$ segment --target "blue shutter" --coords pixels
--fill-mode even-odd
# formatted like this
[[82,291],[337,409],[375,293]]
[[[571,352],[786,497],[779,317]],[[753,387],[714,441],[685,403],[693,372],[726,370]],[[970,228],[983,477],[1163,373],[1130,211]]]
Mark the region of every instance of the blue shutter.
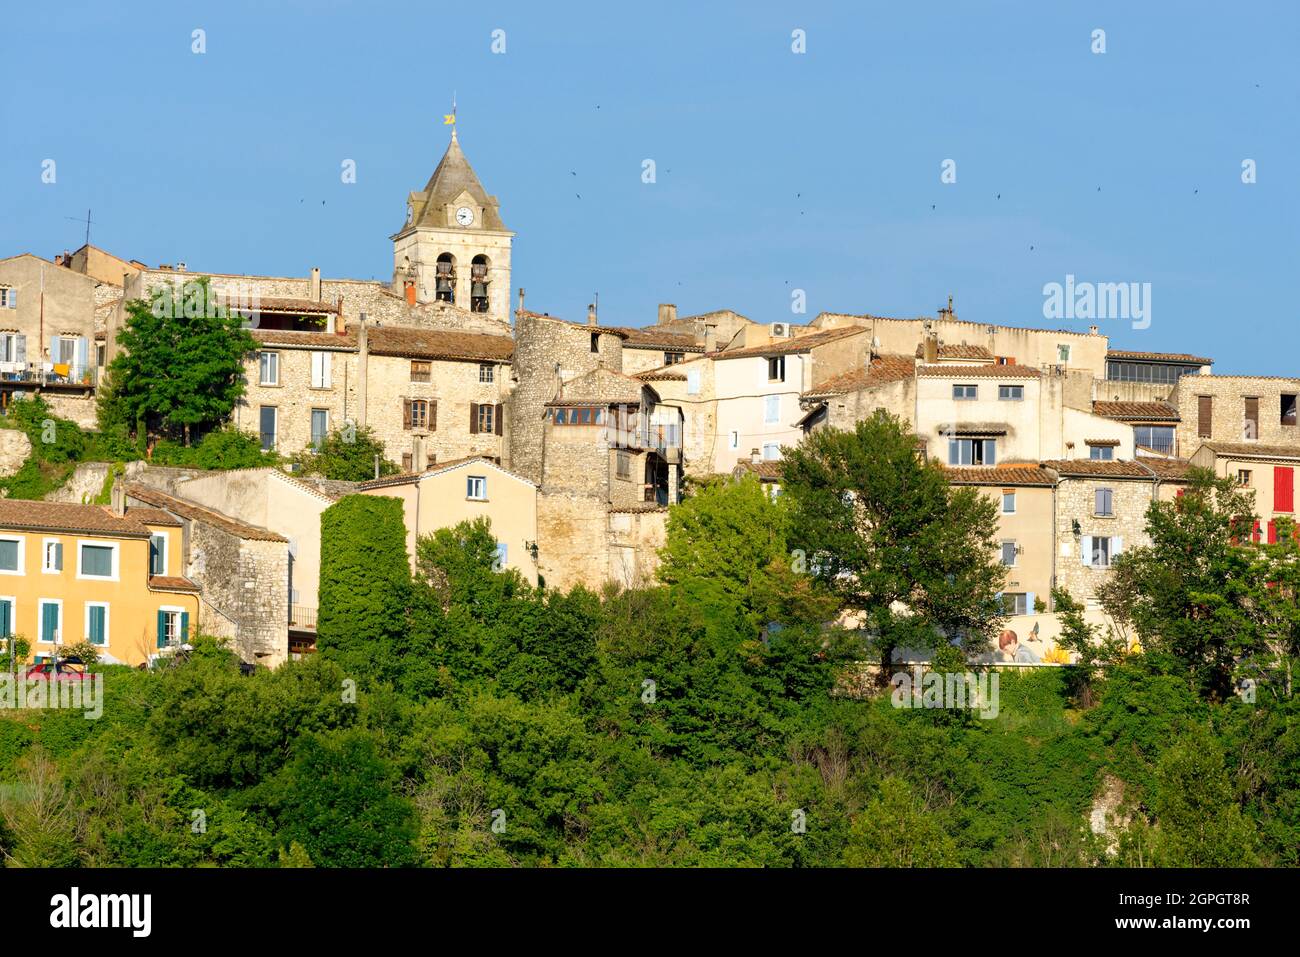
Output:
[[1026,596],[1026,613],[1031,614],[1035,613],[1035,603],[1036,597],[1034,592],[1028,592]]
[[6,600],[0,603],[0,637],[9,637],[12,633],[12,603]]
[[166,612],[160,609],[157,614],[157,648],[165,648],[167,643],[166,634]]
[[8,302],[9,308],[16,309],[17,307],[17,289],[10,288],[8,295]]

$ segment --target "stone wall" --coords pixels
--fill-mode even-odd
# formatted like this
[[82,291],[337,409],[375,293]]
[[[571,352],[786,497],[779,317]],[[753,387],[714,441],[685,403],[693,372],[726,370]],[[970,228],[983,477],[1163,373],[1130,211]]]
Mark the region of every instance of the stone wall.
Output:
[[608,518],[610,553],[610,579],[626,587],[643,587],[655,584],[657,570],[660,564],[659,551],[665,543],[668,508],[656,508],[651,510],[611,511]]
[[[85,503],[101,494],[110,466],[107,462],[86,462],[78,465],[63,486],[47,495],[46,500],[51,501]],[[191,478],[210,474],[203,470],[154,466],[142,461],[124,462],[123,473],[125,480],[142,482],[171,494],[176,494],[177,483]]]
[[542,492],[538,493],[538,560],[539,576],[547,586],[567,590],[580,583],[592,589],[599,588],[609,577],[610,557],[608,523],[608,504],[597,497],[570,492]]
[[186,521],[187,576],[201,587],[204,599],[234,623],[234,649],[247,661],[274,666],[287,659],[288,587],[288,543],[242,539],[226,530],[201,521]]
[[0,429],[0,476],[10,476],[19,470],[30,455],[32,450],[31,442],[26,433],[16,429]]
[[[324,350],[330,355],[330,385],[326,388],[312,388],[312,353],[323,350],[275,345],[269,345],[246,358],[244,365],[246,391],[233,412],[233,423],[244,431],[259,435],[261,406],[277,408],[276,450],[286,455],[293,455],[309,446],[311,439],[311,415],[313,409],[326,409],[327,427],[330,432],[341,427],[346,419],[358,417],[357,356],[355,351]],[[260,384],[259,353],[265,351],[279,356],[278,385]]]
[[[1094,597],[1097,586],[1109,576],[1109,570],[1083,565],[1081,555],[1084,538],[1090,536],[1121,537],[1124,551],[1149,543],[1145,530],[1145,515],[1154,494],[1154,484],[1152,480],[1111,477],[1081,478],[1061,476],[1057,491],[1056,532],[1057,550],[1057,585],[1066,589],[1079,601]],[[1094,514],[1095,492],[1098,488],[1111,488],[1113,517],[1101,517]],[[1080,535],[1074,536],[1073,520],[1079,521]]]
[[[1203,442],[1241,443],[1253,440],[1265,445],[1300,445],[1300,425],[1282,425],[1280,419],[1281,394],[1300,395],[1300,379],[1262,376],[1230,376],[1194,375],[1180,378],[1176,392],[1177,404],[1181,420],[1177,427],[1178,450],[1184,456],[1191,456]],[[1208,439],[1199,435],[1198,397],[1204,395],[1213,396],[1211,423],[1212,436]],[[1245,425],[1245,399],[1249,396],[1258,397],[1259,413],[1257,433],[1252,439],[1247,437]]]

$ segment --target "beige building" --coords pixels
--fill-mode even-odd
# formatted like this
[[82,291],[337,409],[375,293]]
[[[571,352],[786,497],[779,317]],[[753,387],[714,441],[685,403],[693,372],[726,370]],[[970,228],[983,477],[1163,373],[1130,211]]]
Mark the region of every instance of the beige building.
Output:
[[1200,374],[1183,376],[1178,382],[1173,399],[1178,411],[1178,445],[1192,453],[1205,441],[1276,446],[1300,446],[1300,428],[1297,411],[1300,394],[1300,378],[1265,376],[1233,376]]
[[528,480],[501,467],[496,462],[481,456],[445,463],[420,473],[394,476],[360,484],[357,490],[362,494],[392,497],[401,500],[406,524],[408,553],[414,566],[418,539],[439,529],[453,527],[461,522],[487,518],[496,537],[499,567],[516,569],[531,584],[538,584],[539,555],[537,487]]
[[1275,446],[1252,443],[1205,442],[1191,458],[1192,465],[1212,470],[1216,476],[1233,478],[1242,489],[1249,492],[1254,500],[1257,520],[1251,532],[1255,540],[1277,541],[1277,519],[1284,516],[1295,523],[1296,475],[1300,468],[1300,445]]

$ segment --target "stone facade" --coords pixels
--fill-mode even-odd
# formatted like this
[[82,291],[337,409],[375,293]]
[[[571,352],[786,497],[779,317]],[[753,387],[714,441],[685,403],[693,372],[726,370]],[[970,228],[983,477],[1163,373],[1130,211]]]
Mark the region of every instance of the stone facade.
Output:
[[204,599],[234,625],[234,649],[246,661],[275,666],[288,659],[288,600],[289,560],[287,542],[246,540],[208,522],[186,522],[187,576],[201,587]]
[[[1117,475],[1088,477],[1061,475],[1057,489],[1056,528],[1057,555],[1056,570],[1057,583],[1078,600],[1085,601],[1094,598],[1097,586],[1109,576],[1109,565],[1094,561],[1098,550],[1088,548],[1092,538],[1110,539],[1109,560],[1126,550],[1149,543],[1145,533],[1146,514],[1155,494],[1154,478],[1148,477],[1129,477]],[[1099,515],[1096,511],[1096,493],[1098,489],[1110,489],[1112,516]],[[1074,521],[1079,523],[1079,534],[1074,533]]]
[[[1300,446],[1300,416],[1292,414],[1287,421],[1282,414],[1285,397],[1289,397],[1293,411],[1300,400],[1300,379],[1266,376],[1191,375],[1180,378],[1174,397],[1180,419],[1177,428],[1178,448],[1189,456],[1205,441],[1232,443],[1252,442],[1276,446]],[[1209,429],[1203,429],[1200,419],[1201,397],[1209,397]],[[1257,419],[1252,423],[1247,421],[1248,399],[1254,399],[1258,409]]]

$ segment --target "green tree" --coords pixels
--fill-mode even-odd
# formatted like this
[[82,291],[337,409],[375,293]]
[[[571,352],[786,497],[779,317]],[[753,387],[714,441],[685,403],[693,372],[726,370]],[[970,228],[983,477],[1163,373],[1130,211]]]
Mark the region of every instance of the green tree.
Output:
[[806,551],[808,565],[847,608],[860,613],[881,657],[885,677],[895,647],[931,648],[953,639],[971,650],[985,650],[1004,614],[996,596],[1005,581],[1005,569],[995,560],[996,512],[994,504],[971,487],[951,488],[939,464],[919,458],[916,439],[897,419],[880,409],[869,419],[857,422],[854,430],[817,430],[785,454],[782,493],[792,503],[791,544]]
[[1084,616],[1084,606],[1078,602],[1065,589],[1055,588],[1052,593],[1054,607],[1062,627],[1057,639],[1058,646],[1075,655],[1075,663],[1069,667],[1072,694],[1082,708],[1093,707],[1093,685],[1102,667],[1119,663],[1123,660],[1128,649],[1128,642],[1113,628],[1108,628],[1103,636],[1100,629],[1088,623]]
[[132,422],[136,433],[180,435],[188,446],[193,432],[208,429],[227,418],[244,392],[243,363],[246,356],[257,348],[257,342],[243,327],[241,317],[225,308],[211,288],[208,277],[200,277],[177,288],[167,285],[152,291],[150,301],[134,300],[126,304],[126,320],[118,335],[120,350],[108,369],[110,385],[105,394],[106,414],[111,421]]
[[208,431],[195,445],[186,445],[170,440],[159,441],[154,448],[151,460],[153,464],[204,469],[225,470],[274,466],[280,462],[280,456],[273,451],[263,451],[259,436],[238,429],[231,424]]
[[[373,478],[396,474],[399,470],[398,466],[386,458],[384,446],[369,427],[355,428],[347,426],[329,433],[317,449],[303,451],[293,458],[302,474],[322,476],[327,479],[346,481],[365,481]],[[374,473],[377,458],[379,476]]]
[[1181,739],[1163,755],[1158,766],[1155,811],[1157,831],[1157,861],[1163,867],[1241,867],[1256,864],[1256,838],[1254,824],[1243,817],[1240,806],[1236,803],[1220,746],[1209,733],[1199,730]]
[[871,799],[853,821],[844,855],[844,863],[851,867],[953,867],[961,864],[958,847],[946,831],[940,815],[925,808],[906,781],[887,776],[881,783],[878,796]]
[[337,660],[349,674],[373,674],[381,657],[392,655],[408,630],[412,588],[402,502],[396,498],[349,494],[328,508],[321,514],[321,559],[318,619],[318,649]]

